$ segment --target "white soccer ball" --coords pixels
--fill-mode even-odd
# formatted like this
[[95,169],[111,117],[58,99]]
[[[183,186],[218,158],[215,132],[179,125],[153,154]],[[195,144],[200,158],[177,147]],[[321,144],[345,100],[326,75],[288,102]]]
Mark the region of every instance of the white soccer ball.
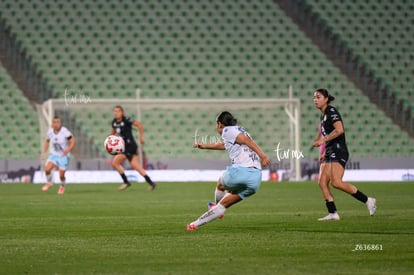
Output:
[[106,151],[110,154],[115,155],[121,153],[125,151],[125,144],[124,140],[120,137],[115,135],[109,135],[105,140],[104,144]]

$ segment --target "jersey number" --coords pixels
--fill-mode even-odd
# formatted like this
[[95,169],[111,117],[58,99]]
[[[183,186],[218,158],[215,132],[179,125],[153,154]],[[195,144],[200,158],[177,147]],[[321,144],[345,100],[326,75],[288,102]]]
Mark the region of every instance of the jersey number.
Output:
[[53,146],[55,151],[60,152],[58,151],[63,151],[63,149],[61,145],[57,143],[54,143]]

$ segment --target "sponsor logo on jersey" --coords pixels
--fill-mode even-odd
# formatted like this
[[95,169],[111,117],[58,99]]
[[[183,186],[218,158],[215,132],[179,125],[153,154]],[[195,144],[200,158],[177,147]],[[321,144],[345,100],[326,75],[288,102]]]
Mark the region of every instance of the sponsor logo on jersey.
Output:
[[339,120],[339,115],[337,114],[332,114],[331,116],[332,120]]

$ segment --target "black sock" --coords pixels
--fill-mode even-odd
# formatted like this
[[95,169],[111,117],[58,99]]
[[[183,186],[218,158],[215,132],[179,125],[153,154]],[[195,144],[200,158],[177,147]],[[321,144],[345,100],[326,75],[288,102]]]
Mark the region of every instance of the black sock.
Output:
[[123,173],[121,174],[120,174],[122,178],[124,183],[129,185],[130,184],[125,174]]
[[326,201],[326,206],[328,210],[329,213],[335,213],[337,211],[334,201]]
[[368,198],[366,195],[358,190],[357,191],[355,194],[352,194],[353,197],[362,202],[365,203],[367,202]]
[[151,185],[153,185],[153,183],[149,176],[147,175],[144,176],[144,177],[147,183]]

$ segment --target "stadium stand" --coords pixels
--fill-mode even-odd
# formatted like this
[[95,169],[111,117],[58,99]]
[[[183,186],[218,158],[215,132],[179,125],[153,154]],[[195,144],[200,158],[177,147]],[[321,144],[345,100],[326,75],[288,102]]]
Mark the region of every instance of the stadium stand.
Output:
[[[56,97],[63,98],[65,89],[75,93],[84,93],[93,98],[135,98],[135,88],[140,87],[142,98],[184,98],[287,97],[287,86],[293,84],[294,97],[301,98],[301,147],[306,155],[312,155],[309,146],[316,133],[316,126],[319,114],[312,104],[313,89],[326,86],[338,98],[335,103],[343,114],[350,147],[354,156],[412,156],[414,152],[414,141],[396,125],[351,82],[332,63],[273,1],[185,1],[40,1],[36,2],[24,1],[0,0],[2,17],[35,65],[54,90]],[[156,110],[150,113],[144,113],[142,118],[146,132],[146,153],[153,158],[169,156],[195,157],[191,145],[195,122],[207,131],[215,126],[210,123],[215,114],[201,113],[196,115],[186,112],[172,112],[165,114]],[[259,122],[241,112],[241,122],[264,134],[255,138],[259,143],[270,139],[289,145],[285,118],[275,117]],[[95,110],[91,113],[86,108],[84,112],[76,112],[76,119],[100,147],[104,137],[108,132],[111,110]],[[170,128],[162,129],[156,121],[160,119],[170,119]],[[276,148],[269,146],[265,150],[271,152]],[[268,125],[277,125],[277,131]],[[190,134],[177,134],[177,128],[181,132]],[[166,134],[160,139],[159,132]]]
[[37,117],[37,113],[27,99],[19,89],[8,73],[0,63],[0,89],[1,93],[0,102],[0,108],[2,111],[0,123],[0,129],[2,133],[2,137],[0,140],[0,154],[1,158],[14,160],[21,159],[37,159],[40,154],[40,138],[39,123]]
[[346,41],[347,45],[354,50],[356,54],[362,58],[362,62],[367,63],[371,69],[375,71],[376,75],[390,83],[393,91],[397,92],[397,95],[413,105],[414,99],[414,83],[413,79],[414,71],[414,26],[412,16],[414,12],[414,2],[404,0],[384,1],[331,1],[309,0],[307,2],[316,14],[325,20],[326,24],[337,34]]

